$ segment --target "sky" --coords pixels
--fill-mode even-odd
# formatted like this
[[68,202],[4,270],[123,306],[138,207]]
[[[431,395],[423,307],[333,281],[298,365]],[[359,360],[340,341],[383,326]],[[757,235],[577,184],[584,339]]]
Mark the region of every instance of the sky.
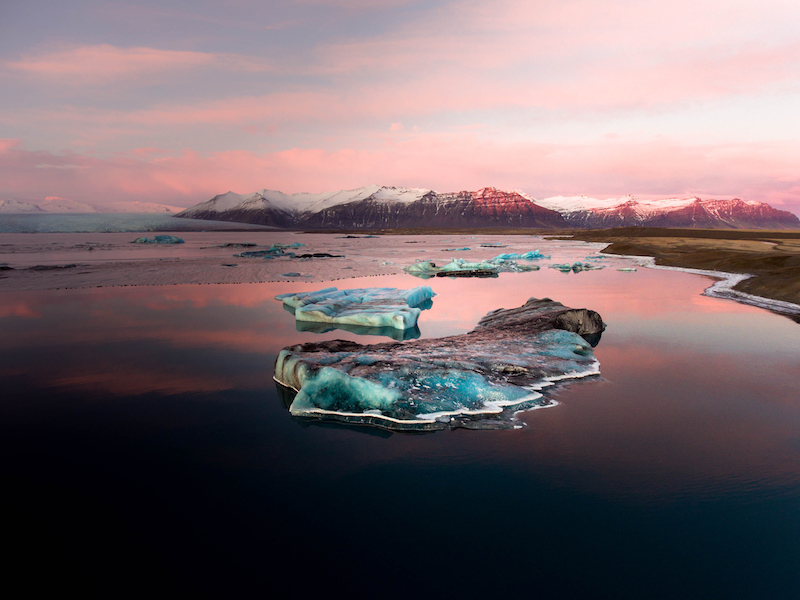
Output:
[[800,3],[795,0],[674,0],[668,3],[637,0],[431,0],[165,0],[149,1],[75,0],[0,0],[0,198],[35,201],[55,196],[81,202],[144,201],[187,207],[229,190],[244,194],[265,188],[292,193],[350,189],[370,184],[428,188],[443,192],[492,187],[522,190],[536,198],[560,195],[732,198],[763,201],[800,215]]

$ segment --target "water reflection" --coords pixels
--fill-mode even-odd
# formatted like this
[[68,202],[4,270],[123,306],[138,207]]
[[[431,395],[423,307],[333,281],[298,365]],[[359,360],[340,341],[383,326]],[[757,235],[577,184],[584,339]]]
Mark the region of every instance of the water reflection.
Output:
[[341,323],[336,324],[304,321],[296,321],[296,327],[297,331],[321,334],[330,332],[338,329],[344,331],[349,332],[358,336],[377,336],[388,337],[397,341],[403,341],[417,339],[421,336],[420,328],[416,325],[408,329],[402,330],[391,327],[374,327]]
[[[133,565],[137,573],[122,573],[120,581],[146,576],[141,556],[167,566],[174,581],[208,583],[198,572],[217,574],[225,587],[234,579],[263,580],[265,588],[279,577],[307,577],[308,562],[295,559],[314,548],[317,557],[346,556],[351,564],[369,564],[379,555],[385,565],[377,576],[363,575],[359,582],[373,589],[408,576],[408,564],[438,565],[442,556],[479,556],[484,573],[506,573],[537,565],[536,587],[552,596],[591,597],[591,583],[619,593],[622,564],[629,597],[675,596],[690,589],[706,597],[794,597],[800,546],[800,403],[800,340],[795,323],[765,311],[699,295],[709,280],[692,275],[641,270],[631,275],[609,269],[566,277],[547,268],[535,273],[505,274],[493,280],[429,280],[438,297],[419,323],[423,338],[468,332],[489,310],[520,305],[532,296],[549,296],[567,305],[597,310],[609,326],[596,350],[603,380],[564,386],[554,394],[559,406],[520,415],[529,427],[503,431],[445,431],[429,436],[393,435],[382,430],[292,420],[271,376],[277,350],[301,342],[339,338],[372,344],[376,340],[349,331],[301,332],[273,298],[277,294],[320,285],[296,283],[0,293],[0,447],[5,457],[2,473],[14,511],[24,523],[44,523],[33,538],[67,550],[52,559],[83,575],[87,565]],[[530,593],[530,581],[523,577],[462,579],[419,568],[413,575],[421,585],[445,593]],[[330,581],[352,581],[351,573],[320,559],[313,567]],[[370,279],[373,285],[407,288],[419,280],[400,276]],[[13,547],[25,548],[30,530],[9,536]],[[276,538],[285,546],[287,559],[273,558]],[[514,515],[513,527],[497,522],[495,514]],[[73,560],[76,540],[88,544]]]

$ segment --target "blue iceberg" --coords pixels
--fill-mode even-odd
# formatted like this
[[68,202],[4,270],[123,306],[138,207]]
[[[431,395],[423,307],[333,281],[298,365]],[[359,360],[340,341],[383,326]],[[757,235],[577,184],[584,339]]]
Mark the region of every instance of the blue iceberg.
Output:
[[[291,244],[279,243],[274,243],[268,248],[263,250],[247,251],[234,255],[234,257],[249,258],[257,258],[270,259],[287,254],[283,251],[286,249],[295,249],[305,247],[305,244],[296,242]],[[294,256],[294,253],[289,253],[289,256]]]
[[131,243],[144,244],[180,244],[185,243],[184,240],[175,236],[165,235],[157,235],[153,237],[155,238],[141,237],[136,239]]
[[441,277],[476,276],[480,277],[495,276],[501,272],[523,272],[539,270],[538,265],[524,265],[503,257],[509,255],[500,255],[491,259],[480,261],[471,261],[456,257],[442,267],[431,261],[421,261],[403,268],[407,273],[425,279],[436,276]]
[[391,328],[402,331],[415,327],[422,309],[429,308],[432,304],[431,300],[435,295],[429,286],[421,286],[408,290],[400,290],[396,288],[364,288],[340,290],[334,287],[310,292],[280,294],[274,297],[283,302],[284,306],[292,309],[297,321],[351,325],[375,328]]
[[526,260],[531,260],[548,259],[551,257],[548,255],[543,255],[538,249],[536,250],[527,252],[522,254],[518,253],[513,253],[501,254],[494,258],[493,261],[497,260],[501,261],[510,260],[517,260],[521,259]]
[[553,264],[549,265],[549,268],[558,270],[564,273],[572,272],[577,273],[582,271],[595,270],[600,270],[605,268],[605,265],[599,265],[588,263],[575,262],[571,264],[566,263],[562,264]]
[[389,429],[406,430],[458,427],[478,428],[512,426],[514,411],[553,405],[540,391],[558,381],[598,374],[600,366],[593,354],[590,339],[597,343],[605,326],[597,312],[584,309],[571,309],[549,299],[531,299],[520,308],[495,310],[485,316],[474,330],[466,334],[442,338],[367,345],[341,340],[301,344],[284,348],[276,360],[275,381],[297,392],[289,407],[290,413],[296,417],[375,425]]

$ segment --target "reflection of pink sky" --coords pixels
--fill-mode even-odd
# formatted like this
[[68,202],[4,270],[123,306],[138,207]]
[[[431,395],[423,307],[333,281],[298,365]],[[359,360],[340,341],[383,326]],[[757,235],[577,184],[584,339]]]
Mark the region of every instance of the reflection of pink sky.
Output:
[[[296,331],[294,319],[273,296],[282,292],[319,290],[324,285],[296,281],[260,284],[120,288],[4,293],[5,318],[27,318],[42,322],[21,333],[9,333],[5,342],[13,346],[90,344],[144,341],[158,342],[178,351],[202,347],[268,355],[278,348],[306,341],[341,338],[378,343],[382,338],[363,338],[337,330],[321,335]],[[747,335],[740,322],[748,319],[758,321],[758,335],[749,335],[749,347],[770,351],[774,316],[755,308],[699,296],[710,280],[690,274],[640,269],[637,273],[621,273],[612,269],[568,275],[546,268],[537,272],[503,275],[497,279],[481,280],[436,278],[424,281],[407,276],[373,277],[333,282],[340,288],[364,286],[409,288],[418,285],[431,285],[436,293],[431,310],[423,311],[418,325],[426,338],[464,333],[473,328],[481,316],[497,308],[519,306],[530,297],[553,297],[568,306],[585,307],[598,311],[609,325],[604,339],[613,341],[621,335],[656,336],[665,340],[682,330],[684,342],[697,347],[706,344],[727,353],[726,344],[742,350]],[[112,379],[103,374],[73,377],[59,376],[61,380],[93,386],[110,386]],[[148,379],[195,390],[188,378],[166,376],[162,372]],[[120,381],[148,380],[132,366],[130,376],[120,375]],[[716,319],[721,327],[711,335],[704,334],[709,319]],[[47,325],[56,313],[65,315],[56,330]],[[196,382],[205,390],[221,384],[215,379]],[[606,345],[600,344],[597,356],[605,362]],[[623,323],[636,324],[636,329],[620,330]],[[92,322],[104,323],[102,329],[91,326]]]
[[[355,440],[361,449],[348,459],[349,470],[371,466],[375,460],[417,462],[473,460],[478,456],[515,465],[521,472],[551,470],[571,486],[579,478],[588,488],[622,498],[654,498],[739,485],[742,480],[755,480],[764,485],[796,485],[800,466],[791,448],[797,434],[791,411],[795,408],[800,353],[792,322],[758,309],[698,296],[709,281],[689,274],[660,271],[621,273],[611,270],[567,275],[545,268],[537,273],[507,274],[493,280],[433,279],[425,282],[409,277],[375,277],[347,281],[349,285],[400,286],[431,284],[437,293],[432,310],[424,312],[420,323],[424,336],[447,335],[468,331],[488,310],[522,304],[529,296],[550,296],[569,305],[596,308],[610,326],[595,352],[601,363],[602,381],[574,383],[556,394],[561,406],[525,414],[529,427],[522,431],[488,432],[446,432],[428,436],[393,436],[385,441],[338,429],[319,434],[347,448]],[[167,394],[271,389],[271,355],[283,346],[310,340],[360,337],[335,331],[320,336],[296,331],[293,319],[272,296],[278,293],[319,288],[319,284],[290,283],[126,288],[3,293],[0,298],[10,314],[1,320],[25,318],[26,330],[4,327],[4,348],[52,347],[69,357],[70,350],[117,342],[143,342],[171,356],[199,349],[211,349],[209,364],[185,366],[132,353],[126,362],[110,356],[78,367],[67,360],[38,375],[44,385],[82,391],[88,395],[113,396],[153,392]],[[215,358],[241,353],[263,357],[263,368],[237,372]],[[324,471],[326,462],[342,459],[335,453],[309,468]],[[261,456],[228,456],[223,460],[260,461]],[[658,488],[638,489],[643,473]],[[774,411],[787,411],[787,420],[774,422]],[[579,467],[583,477],[573,477]]]

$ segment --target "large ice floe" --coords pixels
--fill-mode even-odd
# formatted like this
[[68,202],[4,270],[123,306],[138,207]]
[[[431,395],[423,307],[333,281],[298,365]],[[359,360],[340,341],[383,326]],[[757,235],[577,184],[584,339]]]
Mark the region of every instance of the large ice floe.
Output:
[[501,272],[522,272],[539,270],[539,266],[531,264],[520,264],[515,260],[536,260],[549,257],[542,254],[537,250],[521,254],[517,253],[509,254],[501,254],[493,258],[479,261],[471,261],[456,257],[442,267],[431,261],[421,261],[403,268],[407,273],[425,279],[436,276],[441,277],[495,277]]
[[539,391],[559,381],[599,374],[599,364],[591,350],[605,327],[599,314],[588,309],[571,309],[551,300],[531,298],[524,306],[512,309],[498,309],[487,314],[470,333],[448,337],[367,345],[341,340],[307,343],[283,348],[276,361],[274,378],[279,384],[297,392],[287,405],[294,417],[374,425],[394,430],[431,430],[460,427],[473,428],[504,428],[521,426],[513,417],[517,411],[554,405]]
[[310,292],[278,294],[275,298],[283,302],[285,308],[293,312],[298,325],[298,330],[322,332],[335,328],[347,329],[356,333],[372,335],[386,335],[399,340],[419,337],[417,321],[421,311],[432,306],[432,299],[435,295],[429,286],[422,286],[407,290],[393,288],[363,288],[339,290],[333,287]]

